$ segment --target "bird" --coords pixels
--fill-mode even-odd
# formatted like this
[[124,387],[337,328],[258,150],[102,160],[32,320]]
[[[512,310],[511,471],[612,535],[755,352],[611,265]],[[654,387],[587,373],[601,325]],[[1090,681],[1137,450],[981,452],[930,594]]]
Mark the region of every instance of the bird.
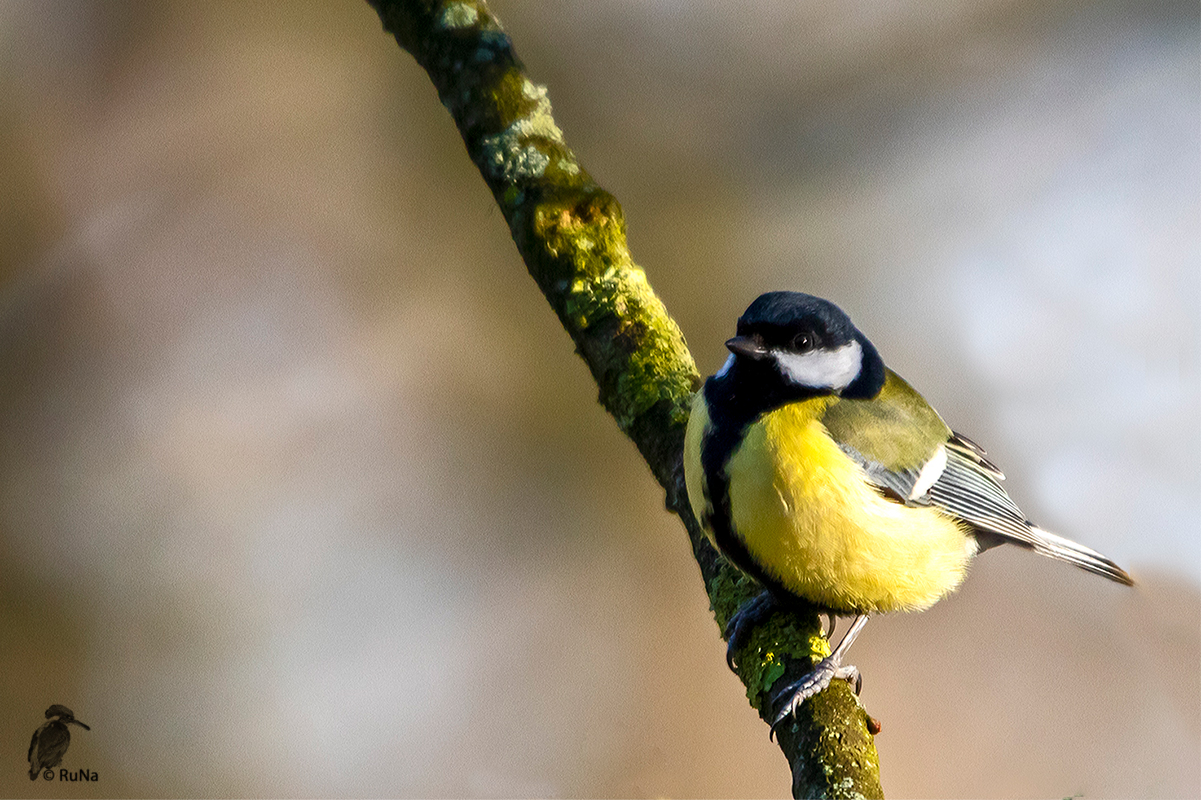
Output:
[[921,395],[884,363],[876,348],[835,303],[801,292],[773,291],[757,297],[739,319],[726,362],[695,394],[686,431],[683,462],[688,503],[708,539],[730,563],[760,583],[763,592],[747,601],[726,623],[727,661],[731,668],[754,627],[777,609],[817,609],[829,617],[831,635],[837,616],[855,617],[843,639],[813,670],[778,693],[781,706],[771,726],[772,733],[806,701],[840,678],[853,684],[857,694],[863,682],[857,668],[844,662],[848,649],[872,614],[925,610],[959,586],[974,556],[1002,544],[1017,545],[1129,586],[1135,583],[1127,572],[1098,552],[1040,528],[1030,522],[1002,487],[1003,474],[978,444],[951,429]]
[[53,704],[46,710],[45,715],[48,721],[37,728],[32,737],[27,758],[30,764],[29,776],[34,781],[43,770],[52,769],[59,765],[70,743],[68,724],[78,725],[86,730],[90,730],[89,726],[75,719],[72,710],[60,704]]

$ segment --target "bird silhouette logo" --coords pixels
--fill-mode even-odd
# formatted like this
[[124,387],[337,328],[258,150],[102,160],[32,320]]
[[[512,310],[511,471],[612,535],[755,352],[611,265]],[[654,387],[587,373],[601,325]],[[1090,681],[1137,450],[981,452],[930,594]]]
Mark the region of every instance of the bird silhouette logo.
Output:
[[74,714],[70,709],[62,705],[53,704],[44,712],[47,721],[37,728],[32,737],[28,754],[30,780],[36,780],[39,773],[50,770],[59,765],[70,744],[69,724],[78,725],[86,730],[90,730],[89,726],[75,719]]

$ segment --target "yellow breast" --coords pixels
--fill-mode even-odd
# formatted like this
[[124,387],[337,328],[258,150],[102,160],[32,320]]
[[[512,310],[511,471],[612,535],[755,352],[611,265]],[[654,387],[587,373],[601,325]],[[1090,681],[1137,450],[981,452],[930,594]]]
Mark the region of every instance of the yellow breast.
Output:
[[[793,594],[833,610],[854,612],[925,609],[959,585],[978,545],[957,523],[932,507],[909,507],[885,498],[866,481],[862,468],[843,453],[818,419],[831,398],[792,403],[769,413],[753,424],[726,464],[733,528],[754,560]],[[697,480],[688,475],[690,496]]]

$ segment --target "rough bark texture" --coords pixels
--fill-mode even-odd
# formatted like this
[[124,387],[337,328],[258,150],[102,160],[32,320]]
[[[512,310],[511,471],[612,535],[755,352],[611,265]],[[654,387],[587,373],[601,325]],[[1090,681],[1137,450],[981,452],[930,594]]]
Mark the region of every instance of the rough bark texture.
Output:
[[[759,588],[726,563],[709,544],[689,510],[680,461],[691,396],[701,381],[681,333],[628,251],[622,207],[580,165],[553,119],[545,88],[530,82],[498,20],[481,0],[371,0],[385,26],[429,75],[502,212],[529,271],[571,337],[599,386],[599,400],[639,449],[666,493],[666,503],[685,523],[719,627]],[[881,797],[877,756],[864,711],[846,683],[839,681],[802,707],[795,724],[782,725],[777,739],[791,767],[795,797]],[[739,673],[752,704],[766,720],[771,718],[776,692],[830,651],[814,615],[777,615],[755,630],[739,659]]]

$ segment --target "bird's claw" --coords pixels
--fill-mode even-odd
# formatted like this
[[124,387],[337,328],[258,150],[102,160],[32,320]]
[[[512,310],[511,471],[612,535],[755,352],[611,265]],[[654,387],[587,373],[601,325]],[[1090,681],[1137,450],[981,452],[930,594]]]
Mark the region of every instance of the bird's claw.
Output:
[[736,671],[735,653],[745,645],[753,629],[777,608],[776,600],[769,592],[764,591],[744,604],[729,620],[724,633],[728,643],[726,656],[727,664],[731,671]]
[[777,715],[771,726],[769,738],[773,738],[778,727],[787,719],[795,716],[803,702],[824,690],[836,679],[845,680],[852,684],[856,695],[860,693],[862,686],[862,676],[858,668],[852,665],[842,665],[840,659],[831,656],[822,660],[808,673],[798,681],[785,688],[779,695],[787,698]]
[[828,629],[822,631],[820,635],[828,640],[834,635],[837,621],[837,618],[835,614],[831,612],[825,612],[828,624]]

